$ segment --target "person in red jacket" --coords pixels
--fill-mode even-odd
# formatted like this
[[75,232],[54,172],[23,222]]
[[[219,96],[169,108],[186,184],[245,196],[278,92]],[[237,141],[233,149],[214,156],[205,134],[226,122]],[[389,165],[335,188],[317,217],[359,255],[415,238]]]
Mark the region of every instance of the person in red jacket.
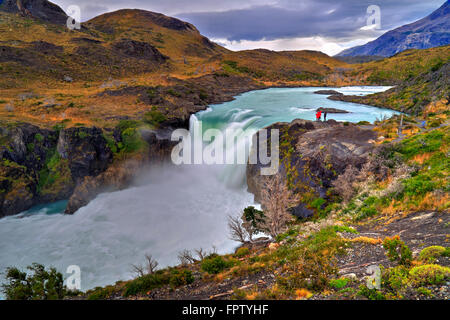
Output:
[[321,120],[321,116],[322,112],[321,110],[318,110],[316,114],[316,120],[319,121]]

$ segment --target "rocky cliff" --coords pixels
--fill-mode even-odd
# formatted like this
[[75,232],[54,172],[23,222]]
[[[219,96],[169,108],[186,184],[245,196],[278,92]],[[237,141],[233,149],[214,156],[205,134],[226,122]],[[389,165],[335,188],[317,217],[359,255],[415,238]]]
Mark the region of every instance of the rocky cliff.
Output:
[[[317,208],[325,206],[330,195],[329,191],[332,186],[332,182],[351,165],[359,169],[367,161],[369,154],[374,148],[374,141],[376,134],[371,130],[362,129],[356,125],[339,123],[333,120],[325,122],[314,122],[306,120],[295,120],[290,123],[277,123],[268,127],[267,129],[278,129],[280,134],[280,168],[278,173],[287,184],[298,196],[298,205],[292,209],[292,213],[298,217],[305,218],[314,215]],[[261,164],[247,164],[247,178],[248,190],[255,195],[255,200],[261,202],[262,177],[260,173]],[[253,146],[252,152],[258,152],[258,146]]]
[[47,22],[58,24],[65,24],[67,20],[67,16],[63,10],[58,6],[48,1],[44,0],[4,0],[3,3],[0,0],[0,11],[3,11],[11,13],[17,13],[23,16],[37,18]]

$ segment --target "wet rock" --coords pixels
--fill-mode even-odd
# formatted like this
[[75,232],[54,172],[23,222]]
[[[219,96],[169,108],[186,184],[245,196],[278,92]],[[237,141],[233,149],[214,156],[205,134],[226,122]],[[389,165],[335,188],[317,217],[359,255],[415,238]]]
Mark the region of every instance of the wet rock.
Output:
[[[318,121],[296,120],[290,123],[276,123],[266,129],[279,129],[280,139],[280,168],[277,174],[285,181],[288,174],[293,178],[288,182],[293,191],[299,195],[299,204],[291,209],[291,213],[302,219],[314,215],[315,211],[310,205],[310,201],[319,198],[327,199],[327,190],[332,187],[332,182],[350,165],[360,168],[366,162],[370,152],[375,147],[368,141],[376,137],[376,133],[370,130],[366,130],[353,125],[346,126],[335,121],[322,122]],[[259,170],[270,165],[262,165],[258,160],[258,164],[247,164],[247,178],[248,190],[255,195],[255,201],[261,202],[262,177]],[[258,152],[258,146],[254,144],[252,152]],[[306,193],[309,197],[303,197]]]
[[[105,171],[95,176],[90,175],[84,177],[80,183],[78,184],[69,200],[65,213],[68,214],[73,214],[80,208],[86,205],[100,193],[108,191],[120,190],[130,185],[133,179],[137,176],[139,171],[147,164],[153,164],[162,163],[168,159],[176,142],[171,141],[170,137],[173,129],[167,128],[165,129],[155,130],[141,129],[139,133],[144,141],[148,143],[148,152],[140,157],[123,161],[119,163],[115,163],[107,168]],[[117,132],[115,136],[119,139]]]
[[102,129],[95,128],[71,128],[61,130],[57,145],[57,150],[61,157],[68,160],[73,179],[77,182],[85,176],[94,176],[106,170],[112,158],[112,153],[107,144],[107,142],[103,135]]
[[316,110],[317,111],[322,111],[324,113],[329,113],[342,114],[351,113],[349,112],[348,111],[334,108],[323,108],[321,107]]
[[337,91],[333,90],[319,90],[314,92],[315,94],[328,95],[343,95],[343,94]]
[[1,123],[0,128],[0,137],[4,143],[0,146],[0,189],[0,217],[15,214],[28,209],[34,205],[42,203],[66,199],[72,194],[76,183],[80,183],[87,176],[95,176],[106,170],[112,159],[112,153],[107,145],[102,129],[96,128],[73,128],[56,131],[44,129],[27,123],[13,124]]

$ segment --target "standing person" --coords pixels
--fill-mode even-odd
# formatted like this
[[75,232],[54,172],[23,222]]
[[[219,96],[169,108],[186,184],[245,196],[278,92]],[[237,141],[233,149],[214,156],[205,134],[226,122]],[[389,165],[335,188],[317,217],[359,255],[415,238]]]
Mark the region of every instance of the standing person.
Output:
[[321,112],[322,114],[321,110],[318,110],[316,114],[316,121],[320,121],[321,119]]
[[327,116],[327,112],[324,112],[324,121],[328,121],[326,120]]

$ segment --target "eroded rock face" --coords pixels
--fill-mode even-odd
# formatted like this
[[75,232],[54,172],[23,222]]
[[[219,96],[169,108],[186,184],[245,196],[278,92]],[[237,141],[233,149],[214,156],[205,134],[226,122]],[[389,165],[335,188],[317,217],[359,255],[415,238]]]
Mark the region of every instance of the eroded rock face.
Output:
[[105,171],[112,159],[113,154],[107,145],[106,139],[103,136],[103,132],[100,128],[73,128],[61,130],[57,145],[57,150],[61,158],[68,160],[70,170],[74,181],[78,182],[86,176],[94,176],[104,171]]
[[168,58],[159,52],[157,48],[153,46],[148,43],[134,40],[130,39],[123,39],[113,44],[113,46],[117,51],[126,56],[142,59],[146,59],[158,63],[164,63]]
[[145,165],[152,164],[164,163],[169,157],[173,148],[177,142],[171,142],[171,134],[174,129],[168,128],[155,130],[141,129],[139,133],[142,138],[148,145],[148,151],[140,156],[111,165],[107,170],[96,176],[88,175],[78,184],[69,200],[65,213],[69,214],[73,214],[80,208],[86,205],[99,194],[104,192],[120,190],[129,186],[138,173]]
[[1,123],[0,128],[0,137],[1,141],[0,150],[0,217],[16,214],[40,203],[67,199],[72,193],[77,183],[81,182],[85,176],[95,176],[106,170],[112,158],[112,153],[107,144],[101,129],[95,128],[74,128],[58,131],[43,129],[27,123],[11,124]]
[[[325,122],[315,122],[304,120],[295,120],[290,123],[279,123],[272,125],[268,129],[280,129],[280,168],[278,174],[299,197],[299,204],[291,210],[294,215],[303,218],[312,216],[315,212],[310,205],[313,200],[318,198],[327,199],[327,192],[334,180],[350,165],[360,168],[365,163],[374,146],[370,141],[376,139],[376,133],[370,130],[364,130],[353,124],[345,125],[332,120]],[[260,174],[261,164],[252,165],[247,164],[247,178],[248,190],[255,195],[255,200],[261,202],[262,177]],[[254,145],[253,152],[257,150]]]
[[58,24],[65,24],[67,20],[67,16],[63,10],[58,6],[48,1],[44,0],[4,0],[2,4],[0,1],[0,10],[8,12],[17,13],[22,15],[41,19],[47,22]]

